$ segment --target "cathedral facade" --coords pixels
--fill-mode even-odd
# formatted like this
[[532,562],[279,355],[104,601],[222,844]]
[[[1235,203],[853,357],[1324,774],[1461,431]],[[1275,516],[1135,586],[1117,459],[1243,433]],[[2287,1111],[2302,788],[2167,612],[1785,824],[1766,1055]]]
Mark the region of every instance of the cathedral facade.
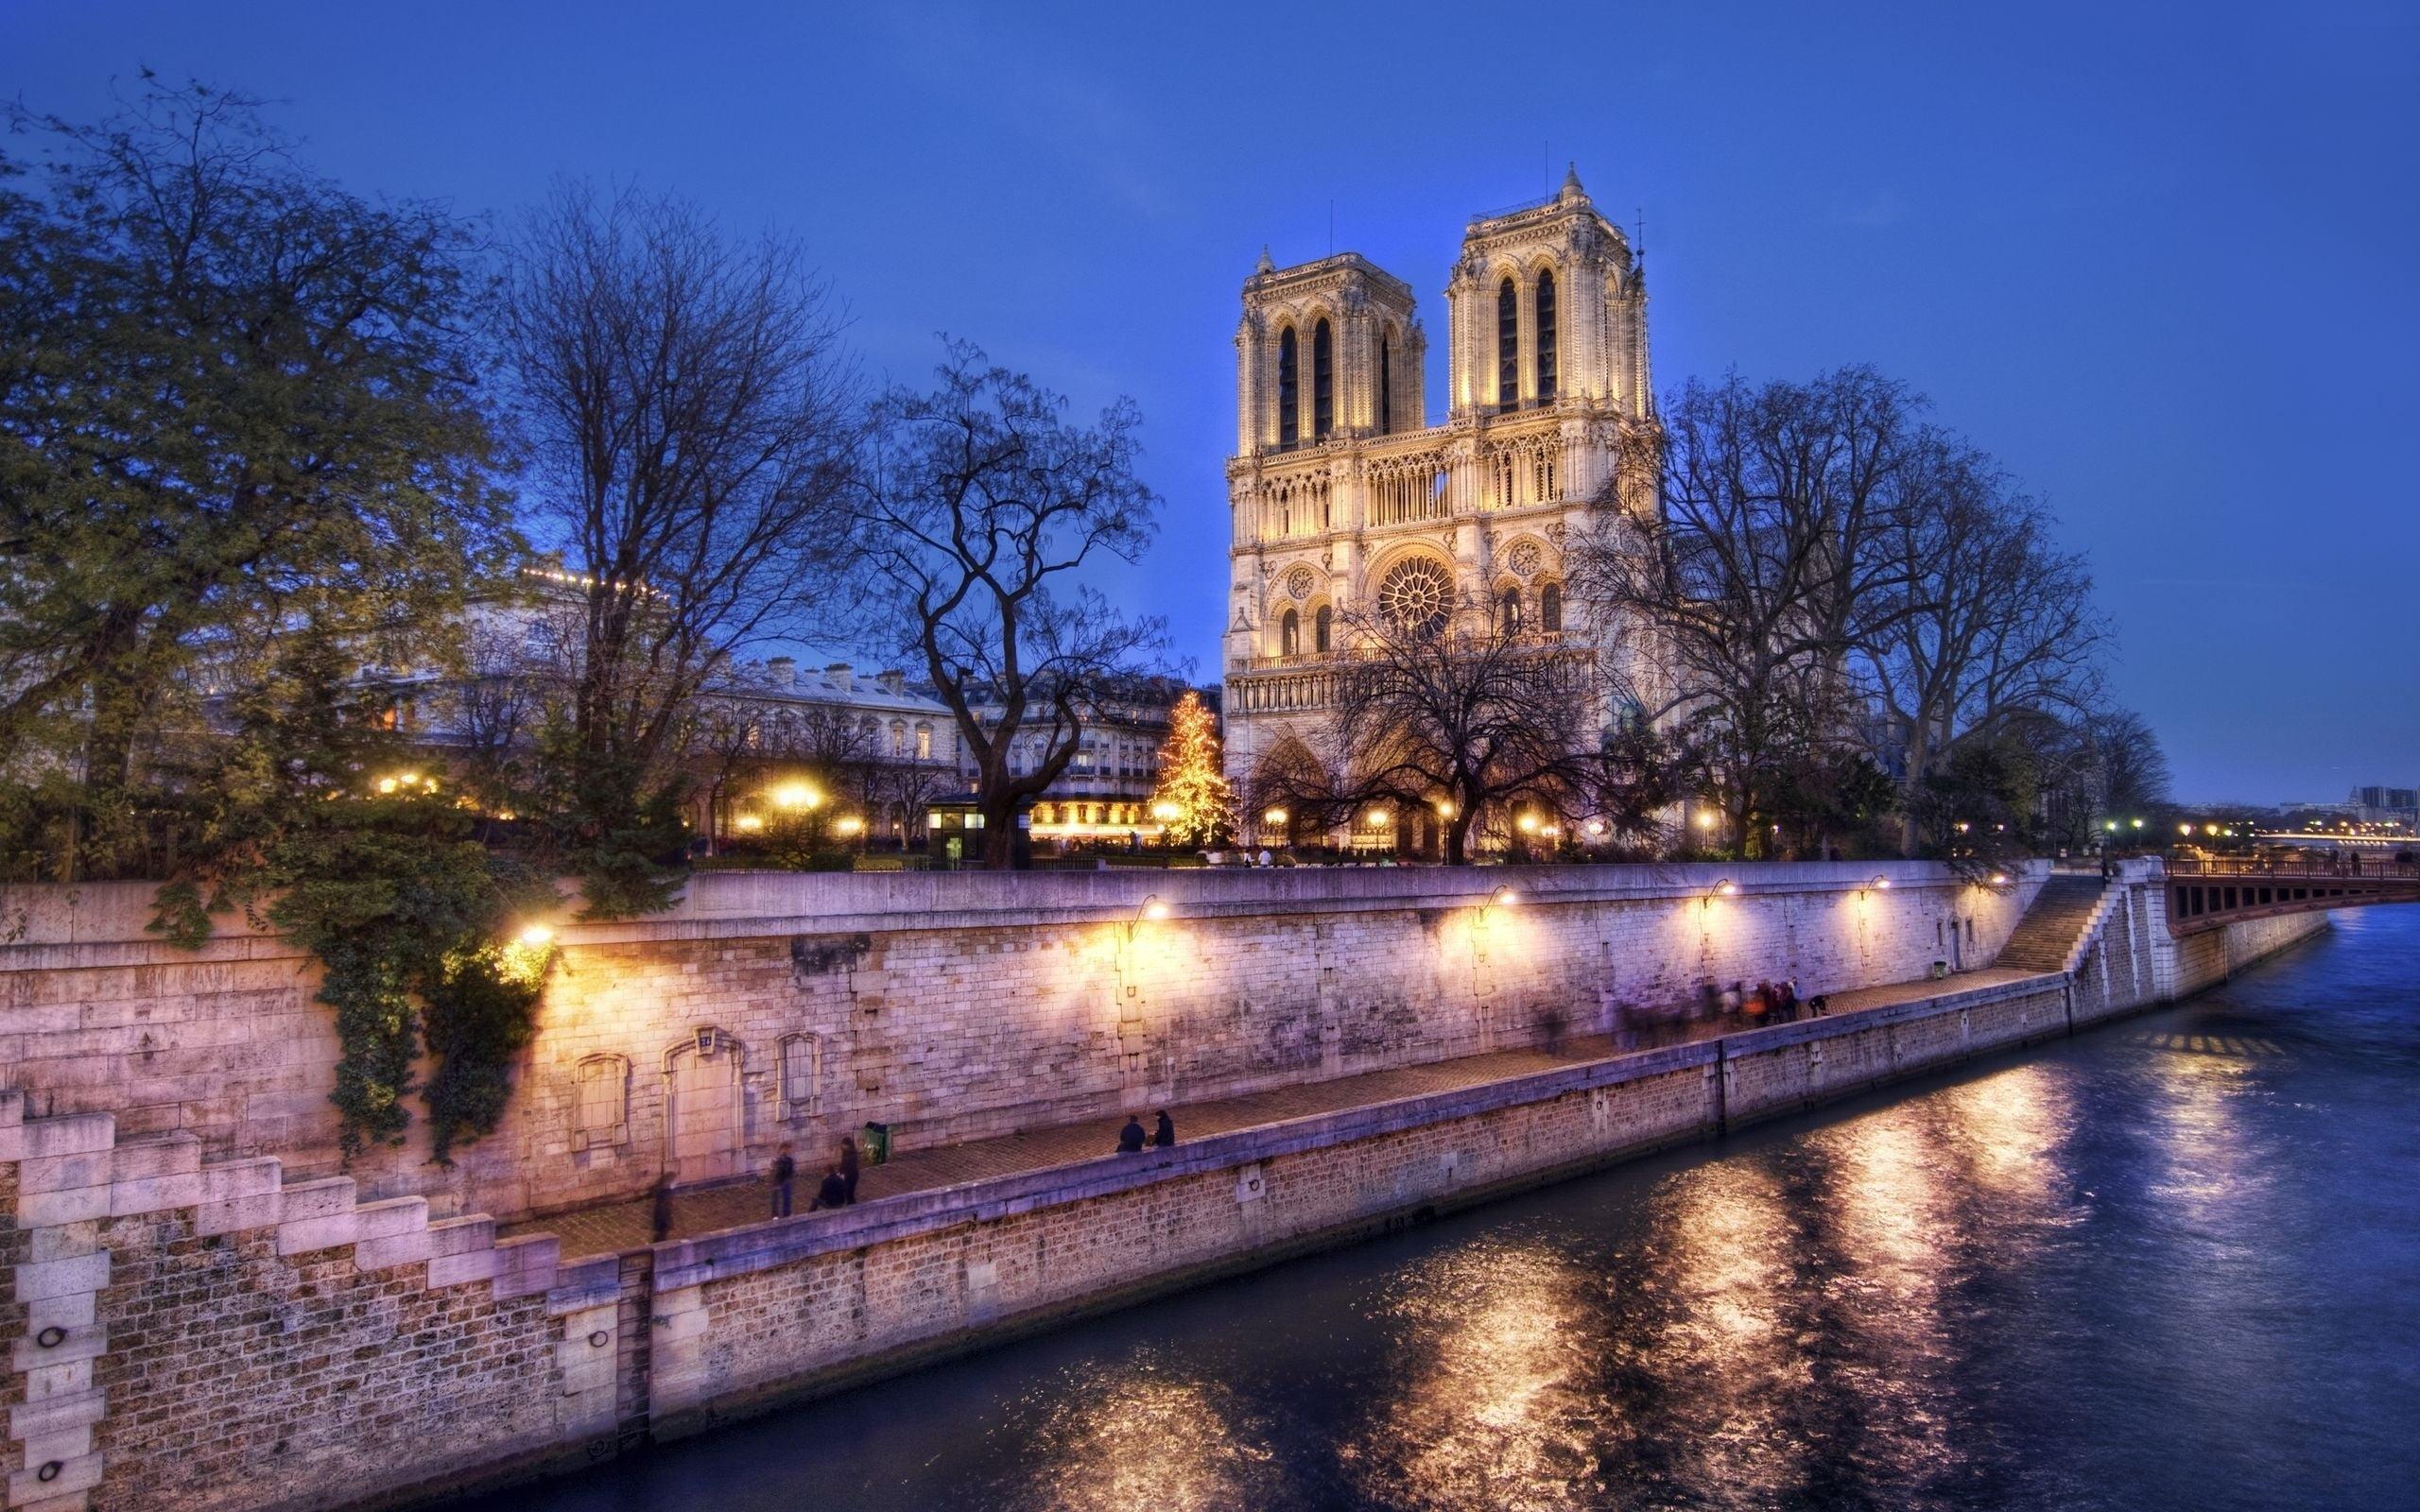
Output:
[[1350,251],[1279,269],[1266,257],[1245,284],[1237,344],[1237,448],[1227,467],[1232,513],[1231,593],[1223,649],[1228,773],[1245,801],[1244,831],[1269,841],[1288,825],[1260,803],[1278,766],[1310,761],[1331,768],[1350,756],[1334,750],[1326,720],[1338,665],[1354,653],[1346,615],[1384,614],[1410,624],[1460,613],[1502,614],[1538,635],[1584,644],[1598,635],[1564,592],[1564,555],[1614,481],[1617,458],[1651,421],[1644,270],[1627,237],[1594,207],[1574,172],[1545,200],[1471,219],[1447,284],[1448,389],[1443,424],[1427,423],[1423,363],[1426,341],[1409,285]]

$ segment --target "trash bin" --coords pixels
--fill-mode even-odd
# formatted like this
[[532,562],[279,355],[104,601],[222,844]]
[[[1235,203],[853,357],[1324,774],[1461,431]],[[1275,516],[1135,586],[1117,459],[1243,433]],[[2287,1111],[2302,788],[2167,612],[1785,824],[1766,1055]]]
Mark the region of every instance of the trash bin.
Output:
[[1934,960],[1930,965],[1929,974],[1932,980],[1945,980],[1949,972],[1948,962],[1942,960]]
[[863,1164],[877,1165],[887,1163],[890,1150],[890,1141],[888,1124],[870,1122],[863,1125],[859,1139],[859,1148]]

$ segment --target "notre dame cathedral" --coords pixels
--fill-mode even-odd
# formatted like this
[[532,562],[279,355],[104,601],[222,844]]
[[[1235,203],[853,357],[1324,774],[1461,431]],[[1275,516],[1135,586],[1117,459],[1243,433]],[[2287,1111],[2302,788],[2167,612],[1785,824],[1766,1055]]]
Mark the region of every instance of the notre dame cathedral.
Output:
[[1350,652],[1344,616],[1357,610],[1420,624],[1473,613],[1504,616],[1545,637],[1590,637],[1580,605],[1565,603],[1562,551],[1612,480],[1623,446],[1651,417],[1644,270],[1628,238],[1592,205],[1574,171],[1549,198],[1470,220],[1448,283],[1449,397],[1443,424],[1426,423],[1424,335],[1409,285],[1351,251],[1280,269],[1266,257],[1245,284],[1237,343],[1237,447],[1227,468],[1232,509],[1232,600],[1223,649],[1228,773],[1246,801],[1245,831],[1273,842],[1285,821],[1265,822],[1256,798],[1279,763],[1334,763],[1322,722],[1333,686],[1332,658]]

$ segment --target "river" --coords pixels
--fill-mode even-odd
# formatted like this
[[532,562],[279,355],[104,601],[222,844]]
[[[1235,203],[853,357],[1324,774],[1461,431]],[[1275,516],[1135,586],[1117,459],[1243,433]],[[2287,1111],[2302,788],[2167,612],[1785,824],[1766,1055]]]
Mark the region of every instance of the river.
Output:
[[1772,1507],[2275,1508],[2420,1506],[2420,908],[2342,913],[2334,931],[2185,1005],[1476,1211],[1395,1237],[1295,1262],[477,1503],[490,1512],[791,1512],[791,1508],[1191,1512],[1195,1509]]

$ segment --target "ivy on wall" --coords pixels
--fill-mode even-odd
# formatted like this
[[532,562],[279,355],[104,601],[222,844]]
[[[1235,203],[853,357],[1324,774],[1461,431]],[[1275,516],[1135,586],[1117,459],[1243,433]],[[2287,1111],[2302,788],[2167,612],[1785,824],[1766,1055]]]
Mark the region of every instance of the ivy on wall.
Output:
[[[552,946],[507,939],[518,916],[554,903],[553,890],[475,839],[473,815],[441,792],[436,778],[383,779],[364,794],[330,794],[303,822],[278,826],[251,851],[256,865],[205,886],[186,880],[161,888],[154,929],[188,947],[207,937],[212,909],[241,906],[297,940],[324,967],[317,1000],[334,1009],[339,1047],[333,1101],[340,1112],[340,1143],[348,1159],[372,1145],[401,1143],[412,1119],[406,1099],[423,1091],[438,1161],[449,1164],[454,1148],[493,1131],[509,1098],[510,1065],[532,1039]],[[418,1087],[416,1067],[424,1043],[436,1065],[424,1090]]]

